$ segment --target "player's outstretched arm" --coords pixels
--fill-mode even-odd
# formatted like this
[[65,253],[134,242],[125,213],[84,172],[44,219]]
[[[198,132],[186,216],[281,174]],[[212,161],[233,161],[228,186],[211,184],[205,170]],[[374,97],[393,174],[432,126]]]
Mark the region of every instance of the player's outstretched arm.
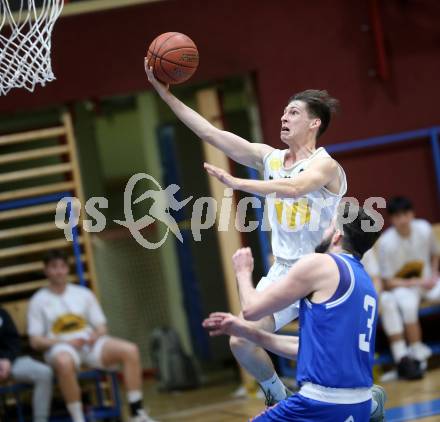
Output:
[[232,176],[224,170],[209,164],[205,164],[205,168],[210,175],[217,178],[221,182],[234,189],[265,196],[275,193],[277,197],[288,198],[293,198],[300,197],[306,194],[327,186],[338,178],[339,174],[339,165],[331,158],[325,157],[314,162],[304,171],[293,178],[283,178],[272,180],[256,180],[236,178]]
[[160,82],[154,77],[153,72],[145,59],[145,69],[148,79],[160,96],[168,105],[180,120],[201,139],[224,152],[231,159],[241,164],[261,170],[263,166],[263,157],[268,153],[274,149],[266,144],[256,143],[252,143],[230,132],[218,129],[199,114],[177,98],[169,91],[168,87]]
[[233,262],[239,291],[242,302],[242,312],[245,320],[255,321],[279,311],[289,306],[295,302],[316,292],[331,290],[334,284],[335,289],[340,276],[336,265],[331,257],[325,254],[311,254],[304,257],[294,264],[285,277],[269,286],[262,292],[256,291],[252,282],[253,259],[250,248],[241,248],[233,255]]
[[299,338],[295,336],[285,336],[267,332],[258,328],[253,324],[229,313],[216,312],[211,314],[203,323],[203,327],[209,330],[211,336],[226,335],[238,337],[246,339],[255,344],[278,355],[291,359],[295,359],[298,353]]

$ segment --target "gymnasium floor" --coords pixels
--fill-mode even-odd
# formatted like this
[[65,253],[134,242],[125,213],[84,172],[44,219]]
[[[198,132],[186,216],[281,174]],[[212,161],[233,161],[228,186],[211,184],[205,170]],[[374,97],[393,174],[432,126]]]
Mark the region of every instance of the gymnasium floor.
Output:
[[[150,408],[151,414],[160,421],[191,422],[243,422],[262,411],[263,405],[260,399],[233,398],[232,394],[238,387],[237,383],[221,381],[198,390],[179,393],[166,394],[156,392],[153,384],[149,382],[145,385],[146,400]],[[423,380],[412,382],[397,381],[388,383],[384,385],[388,395],[387,408],[387,422],[409,421],[440,422],[440,368],[429,371]]]

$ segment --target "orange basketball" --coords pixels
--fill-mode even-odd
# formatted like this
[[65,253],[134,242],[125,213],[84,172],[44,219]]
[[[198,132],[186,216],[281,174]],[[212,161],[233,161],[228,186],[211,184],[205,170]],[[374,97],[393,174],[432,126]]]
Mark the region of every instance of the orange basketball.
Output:
[[168,32],[160,35],[150,44],[147,53],[147,57],[148,65],[152,67],[155,77],[163,83],[172,84],[178,84],[187,81],[195,72],[199,63],[199,56],[197,48],[193,41],[187,36],[181,33],[175,32]]

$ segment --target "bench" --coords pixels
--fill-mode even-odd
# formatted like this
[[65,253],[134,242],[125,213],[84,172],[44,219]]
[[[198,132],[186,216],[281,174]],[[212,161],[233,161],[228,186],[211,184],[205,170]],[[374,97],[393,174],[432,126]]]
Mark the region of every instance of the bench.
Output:
[[[118,374],[113,371],[104,371],[96,369],[80,371],[78,375],[79,380],[90,380],[95,382],[95,396],[98,402],[87,411],[87,419],[94,420],[117,418],[121,418],[121,401],[119,389]],[[12,396],[15,402],[16,415],[18,422],[31,422],[25,417],[24,406],[22,395],[24,393],[28,394],[33,388],[32,384],[16,383],[9,381],[5,384],[0,386],[0,401],[4,407],[7,396]],[[101,381],[105,379],[109,379],[111,398],[112,405],[109,405],[103,394],[103,389]],[[50,422],[65,422],[71,421],[70,417],[66,414],[65,416],[54,416],[50,417]]]

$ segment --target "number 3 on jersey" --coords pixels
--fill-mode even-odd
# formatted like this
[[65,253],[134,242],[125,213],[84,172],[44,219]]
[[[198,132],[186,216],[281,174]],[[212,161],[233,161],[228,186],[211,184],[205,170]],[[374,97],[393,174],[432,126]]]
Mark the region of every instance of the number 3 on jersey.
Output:
[[368,335],[364,333],[359,335],[359,346],[360,350],[366,352],[370,352],[370,342],[373,330],[373,324],[375,316],[376,304],[376,299],[369,295],[364,296],[364,309],[370,316],[367,321]]

